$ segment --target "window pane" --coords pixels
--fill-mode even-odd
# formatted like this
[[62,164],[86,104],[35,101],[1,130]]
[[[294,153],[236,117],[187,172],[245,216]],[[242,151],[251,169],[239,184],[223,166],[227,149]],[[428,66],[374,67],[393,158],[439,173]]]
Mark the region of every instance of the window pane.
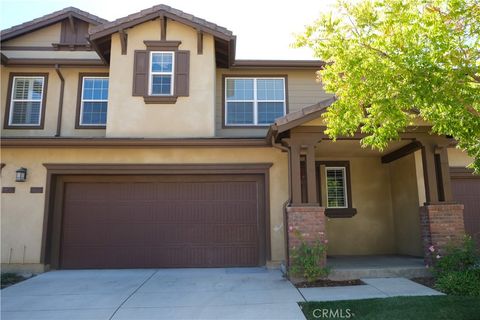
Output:
[[227,124],[253,124],[254,119],[253,118],[253,102],[227,102]]
[[284,100],[284,90],[283,79],[257,79],[257,100]]
[[82,120],[81,124],[86,125],[106,125],[107,102],[83,102],[82,113]]
[[153,75],[152,80],[152,94],[164,94],[168,95],[171,94],[171,82],[172,78],[171,75]]
[[36,125],[40,124],[40,109],[41,103],[40,101],[36,102],[30,102],[14,101],[12,107],[11,124],[29,124]]
[[43,76],[38,78],[15,78],[13,98],[17,100],[42,100],[43,84]]
[[102,78],[84,78],[83,98],[85,100],[108,100],[108,79]]
[[283,116],[284,114],[284,103],[282,102],[258,102],[258,124],[270,124],[274,123],[275,119]]
[[254,84],[254,79],[227,79],[226,87],[227,95],[227,100],[253,100],[254,98],[253,90]]
[[326,168],[327,190],[327,203],[328,207],[333,208],[338,207],[342,208],[347,207],[345,189],[345,170],[342,168]]
[[173,54],[171,53],[152,53],[152,62],[151,67],[153,72],[172,72],[173,70]]

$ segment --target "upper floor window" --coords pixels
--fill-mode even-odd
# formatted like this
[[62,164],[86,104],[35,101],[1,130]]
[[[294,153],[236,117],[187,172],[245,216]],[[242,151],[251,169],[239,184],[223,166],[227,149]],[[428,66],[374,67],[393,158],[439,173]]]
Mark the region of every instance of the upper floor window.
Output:
[[150,62],[149,91],[150,95],[173,95],[174,89],[174,52],[165,52],[155,51],[150,53]]
[[42,124],[42,114],[44,106],[45,94],[45,88],[46,76],[13,76],[10,98],[8,121],[8,126],[15,127],[40,127]]
[[80,114],[79,125],[88,127],[97,126],[104,127],[106,124],[108,97],[109,77],[101,76],[82,76],[82,86],[81,97]]
[[275,119],[284,116],[286,112],[285,78],[243,78],[235,77],[235,78],[225,78],[225,125],[232,126],[266,126],[274,123]]
[[325,167],[326,178],[327,188],[326,187],[327,208],[348,208],[346,173],[346,167]]

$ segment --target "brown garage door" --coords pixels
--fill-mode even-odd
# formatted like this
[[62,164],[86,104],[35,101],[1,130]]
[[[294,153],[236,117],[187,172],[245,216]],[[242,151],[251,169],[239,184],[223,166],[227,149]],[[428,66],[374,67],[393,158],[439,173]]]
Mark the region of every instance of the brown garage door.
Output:
[[476,239],[478,248],[480,248],[480,176],[473,176],[470,174],[456,174],[452,171],[452,189],[454,200],[464,204],[464,220],[466,232]]
[[210,175],[178,176],[134,177],[88,177],[65,179],[64,190],[62,233],[60,251],[60,268],[136,268],[258,266],[265,263],[264,177],[260,175],[244,176]]

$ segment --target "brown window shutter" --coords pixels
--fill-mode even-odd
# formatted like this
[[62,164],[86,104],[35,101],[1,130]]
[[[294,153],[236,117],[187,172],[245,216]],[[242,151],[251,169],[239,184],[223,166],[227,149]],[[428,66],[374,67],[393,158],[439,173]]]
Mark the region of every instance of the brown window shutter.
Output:
[[189,64],[190,56],[190,51],[185,51],[179,50],[181,51],[176,51],[175,72],[175,91],[174,95],[179,96],[189,96],[189,76],[190,62]]
[[148,92],[147,88],[148,84],[148,69],[149,65],[148,56],[148,52],[145,50],[135,50],[134,57],[133,85],[132,94],[134,96],[146,96]]

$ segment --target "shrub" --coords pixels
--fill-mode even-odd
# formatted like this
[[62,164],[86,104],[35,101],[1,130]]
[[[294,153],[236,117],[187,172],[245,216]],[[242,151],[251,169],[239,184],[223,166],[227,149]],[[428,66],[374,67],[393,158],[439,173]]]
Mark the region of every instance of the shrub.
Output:
[[471,269],[460,271],[453,272],[449,272],[440,277],[436,281],[436,287],[443,292],[449,294],[453,295],[470,296],[480,296],[480,268],[476,269]]
[[480,296],[480,258],[476,249],[475,243],[470,236],[465,236],[460,245],[449,244],[447,247],[443,256],[437,256],[438,259],[435,264],[434,270],[434,274],[436,278],[436,283],[435,287],[445,293],[455,295]]
[[299,232],[295,235],[301,239],[301,243],[298,248],[293,249],[291,250],[292,258],[289,272],[293,275],[302,276],[309,282],[312,282],[320,278],[325,277],[329,274],[329,268],[322,265],[322,261],[326,253],[326,247],[319,239],[313,244],[307,244],[305,240],[302,238]]
[[470,269],[474,267],[478,263],[479,259],[478,253],[475,246],[475,242],[473,240],[470,236],[466,235],[460,245],[456,245],[451,243],[447,246],[445,252],[443,256],[439,257],[435,264],[434,272],[435,276],[440,277],[448,273],[462,271]]

